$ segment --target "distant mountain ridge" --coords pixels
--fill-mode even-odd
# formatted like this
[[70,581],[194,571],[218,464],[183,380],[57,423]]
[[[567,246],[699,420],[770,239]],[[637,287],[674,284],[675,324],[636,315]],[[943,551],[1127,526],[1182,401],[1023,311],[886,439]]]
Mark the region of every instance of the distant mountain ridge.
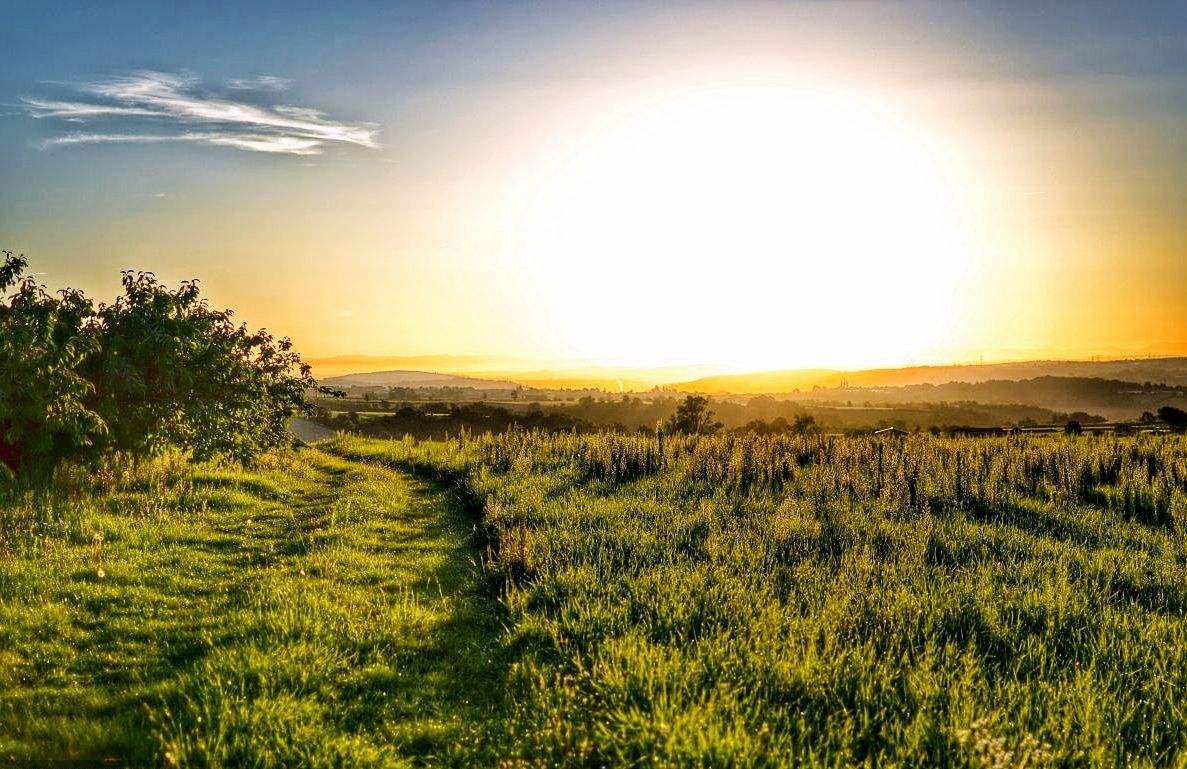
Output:
[[1098,378],[1140,383],[1149,382],[1178,386],[1187,385],[1187,357],[1098,361],[1035,361],[1010,363],[907,367],[846,371],[822,369],[773,371],[712,376],[669,385],[669,390],[715,394],[781,394],[820,388],[854,387],[900,387],[916,385],[940,385],[958,382],[975,383],[997,380],[1020,380],[1048,377]]
[[320,379],[332,377],[350,376],[360,372],[411,371],[445,373],[482,378],[481,369],[494,370],[508,362],[504,359],[494,356],[460,355],[415,355],[401,356],[379,355],[338,355],[329,357],[309,358],[306,362],[312,366],[316,377]]
[[[1094,362],[1045,362],[842,372],[826,371],[768,372],[759,374],[708,378],[660,389],[661,395],[671,398],[690,392],[704,392],[735,400],[797,401],[802,404],[842,404],[873,408],[916,404],[965,403],[1004,406],[1033,406],[1061,413],[1086,412],[1112,419],[1131,419],[1165,405],[1187,408],[1187,358]],[[407,370],[389,370],[353,374],[321,379],[323,384],[348,390],[352,388],[377,388],[384,399],[388,388],[441,390],[448,387],[485,393],[527,388],[523,397],[549,400],[563,384],[551,379],[540,382]],[[1043,374],[1031,377],[1006,378],[1013,374],[1055,370],[1062,372],[1082,371],[1086,368],[1095,375],[1117,370],[1129,374],[1129,379]],[[813,387],[801,387],[798,393],[786,388],[789,376],[795,382],[813,381]],[[819,385],[835,375],[845,377],[832,387]],[[595,389],[585,389],[582,393],[597,396]]]
[[1149,384],[1099,378],[1041,376],[1032,379],[1014,380],[988,380],[980,382],[954,382],[938,385],[927,384],[886,387],[830,389],[820,389],[795,396],[799,402],[855,402],[872,404],[943,403],[975,402],[981,404],[1011,405],[1028,404],[1060,412],[1088,411],[1112,419],[1132,419],[1146,411],[1154,412],[1161,406],[1187,407],[1187,386],[1157,383]]
[[507,380],[496,380],[425,371],[392,370],[349,374],[321,379],[319,383],[333,387],[370,387],[437,388],[451,387],[481,390],[513,390],[519,387],[517,383]]
[[614,392],[623,390],[635,392],[643,391],[672,382],[694,379],[724,373],[729,368],[716,364],[693,364],[645,367],[600,365],[571,360],[539,361],[493,356],[457,355],[384,356],[343,355],[308,359],[318,380],[358,375],[362,372],[382,373],[392,371],[431,372],[479,379],[501,381],[509,380],[525,386],[543,389],[601,389]]
[[[824,396],[842,396],[840,389],[908,388],[930,386],[947,386],[954,391],[941,394],[947,400],[956,394],[956,385],[1035,380],[1046,377],[1110,380],[1110,385],[1120,382],[1165,384],[1174,387],[1187,386],[1187,357],[1093,361],[1043,361],[872,369],[852,371],[825,369],[806,369],[711,375],[682,381],[661,379],[665,375],[687,373],[688,368],[619,370],[592,366],[581,369],[449,372],[406,368],[344,374],[320,379],[322,383],[337,387],[472,388],[478,390],[503,390],[524,387],[550,390],[560,388],[644,392],[655,386],[667,392],[731,395],[794,394]],[[910,394],[924,397],[925,391]]]

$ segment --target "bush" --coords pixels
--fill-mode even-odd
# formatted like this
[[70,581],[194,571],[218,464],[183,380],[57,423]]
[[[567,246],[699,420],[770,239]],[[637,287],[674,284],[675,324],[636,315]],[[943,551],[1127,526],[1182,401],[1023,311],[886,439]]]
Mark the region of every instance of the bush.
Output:
[[245,461],[286,440],[288,418],[310,410],[303,393],[317,386],[288,339],[277,340],[265,331],[250,334],[244,326],[233,323],[231,310],[212,311],[200,297],[197,281],[184,282],[175,290],[167,289],[150,272],[122,273],[124,295],[113,304],[101,306],[96,314],[99,330],[98,354],[89,358],[86,372],[96,391],[96,410],[110,426],[109,447],[134,454],[150,454],[169,446],[187,447],[198,459],[223,453]]
[[1170,406],[1164,406],[1158,409],[1158,417],[1174,431],[1181,432],[1187,429],[1187,413],[1180,409]]
[[25,274],[26,259],[6,251],[0,273],[0,462],[21,475],[32,476],[44,474],[64,459],[95,447],[106,431],[106,424],[87,402],[94,393],[94,386],[78,372],[84,360],[95,352],[97,340],[91,303],[79,292],[66,289],[54,296]]
[[174,446],[202,459],[220,453],[245,462],[288,440],[287,425],[290,416],[312,412],[304,394],[312,388],[328,394],[332,391],[318,387],[288,339],[276,339],[264,330],[254,333],[233,322],[231,310],[213,311],[200,296],[197,281],[185,281],[176,290],[165,287],[149,272],[123,272],[123,295],[112,304],[95,306],[80,292],[66,288],[53,296],[25,274],[26,260],[7,252],[0,276],[0,461],[23,476],[45,476],[66,459],[87,461],[112,451],[140,458]]

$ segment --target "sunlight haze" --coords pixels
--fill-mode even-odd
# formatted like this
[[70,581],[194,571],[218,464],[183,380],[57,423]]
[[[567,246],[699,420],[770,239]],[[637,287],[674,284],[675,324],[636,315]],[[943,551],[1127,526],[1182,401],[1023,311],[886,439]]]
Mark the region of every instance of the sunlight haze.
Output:
[[[5,246],[33,256],[48,281],[111,297],[115,268],[152,267],[167,281],[198,276],[215,304],[238,307],[246,321],[290,335],[307,356],[473,355],[618,366],[716,365],[733,371],[818,366],[840,368],[1046,357],[1128,356],[1187,353],[1185,43],[1169,33],[1158,48],[1136,44],[1127,34],[1184,23],[1182,9],[1118,20],[1077,15],[1065,6],[807,3],[753,4],[723,8],[694,4],[559,5],[546,15],[507,5],[460,5],[430,19],[416,4],[344,13],[319,27],[315,5],[269,21],[258,46],[239,38],[236,26],[261,10],[226,10],[190,20],[200,32],[172,42],[163,16],[161,39],[131,49],[119,33],[75,47],[61,31],[84,28],[88,14],[21,11],[3,34],[11,63],[2,79],[0,174],[0,230]],[[139,12],[133,3],[102,11],[114,21]]]

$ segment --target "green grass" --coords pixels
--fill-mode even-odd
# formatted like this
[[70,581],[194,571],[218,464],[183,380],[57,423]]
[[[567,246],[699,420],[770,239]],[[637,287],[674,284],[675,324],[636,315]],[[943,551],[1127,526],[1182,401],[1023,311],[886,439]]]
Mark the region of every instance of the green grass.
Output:
[[508,679],[507,760],[533,766],[764,766],[1179,767],[1187,764],[1187,446],[1182,438],[911,439],[905,442],[814,438],[674,439],[512,435],[440,443],[337,440],[332,452],[454,480],[485,504],[484,522],[498,550],[493,566],[508,579],[509,646],[515,653]]
[[1180,437],[873,440],[806,437],[678,438],[514,434],[438,442],[338,439],[247,471],[164,461],[137,472],[68,479],[50,500],[11,499],[0,508],[0,757],[118,759],[183,766],[822,767],[1185,767],[1187,757],[1187,441]]
[[472,546],[472,523],[453,497],[388,469],[353,463],[308,450],[256,472],[174,468],[127,480],[117,492],[84,494],[39,516],[27,515],[40,504],[8,505],[7,551],[0,560],[0,759],[106,759],[188,766],[333,766],[468,765],[491,762],[486,732],[503,703],[499,612]]

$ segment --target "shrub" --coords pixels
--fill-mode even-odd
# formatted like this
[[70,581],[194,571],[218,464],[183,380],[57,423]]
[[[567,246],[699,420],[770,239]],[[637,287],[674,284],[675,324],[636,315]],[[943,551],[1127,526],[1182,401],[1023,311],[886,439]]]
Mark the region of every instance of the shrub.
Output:
[[42,476],[64,459],[94,447],[107,430],[103,419],[86,403],[94,392],[93,384],[79,374],[80,364],[95,351],[97,343],[91,303],[79,292],[67,289],[53,296],[30,277],[23,276],[28,264],[24,257],[5,251],[0,276],[0,463],[25,476]]
[[1180,409],[1170,406],[1164,406],[1158,409],[1158,417],[1170,427],[1174,431],[1181,432],[1187,429],[1187,413]]
[[288,418],[313,410],[304,395],[312,388],[331,395],[331,390],[319,388],[287,338],[277,339],[266,331],[252,332],[233,322],[231,310],[213,311],[200,296],[197,281],[185,281],[176,290],[165,287],[149,272],[123,272],[123,295],[113,303],[94,306],[81,292],[66,288],[54,296],[30,278],[22,278],[28,263],[7,251],[0,275],[0,461],[24,476],[46,476],[65,459],[92,460],[101,453],[119,452],[140,458],[174,446],[202,459],[220,453],[245,462],[288,440]]
[[231,310],[213,311],[200,296],[197,281],[185,281],[174,291],[160,284],[151,272],[122,273],[124,295],[111,305],[101,305],[96,314],[99,338],[98,353],[87,360],[86,375],[95,385],[96,409],[110,427],[107,444],[113,449],[134,454],[151,454],[171,445],[187,448],[199,459],[222,453],[246,461],[286,440],[288,419],[297,414],[311,412],[303,393],[318,386],[287,338],[278,340],[265,331],[250,333],[243,324],[234,324]]

